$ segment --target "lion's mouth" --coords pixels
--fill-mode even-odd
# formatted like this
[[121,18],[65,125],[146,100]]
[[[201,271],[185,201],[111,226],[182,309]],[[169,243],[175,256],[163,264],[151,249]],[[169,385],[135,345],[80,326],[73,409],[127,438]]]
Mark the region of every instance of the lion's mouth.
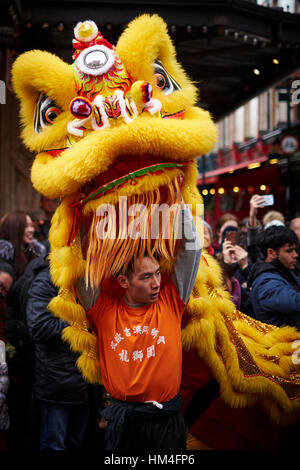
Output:
[[181,169],[190,162],[179,162],[167,160],[160,158],[154,159],[153,156],[147,155],[141,157],[138,161],[134,161],[130,155],[125,155],[121,157],[104,172],[97,176],[90,182],[84,185],[81,189],[82,198],[79,204],[84,204],[89,201],[100,197],[118,189],[129,182],[134,183],[143,178],[169,172],[175,169]]
[[[129,182],[133,183],[147,176],[157,175],[168,172],[175,169],[181,169],[192,161],[180,162],[147,154],[141,155],[137,158],[129,154],[125,154],[118,157],[116,161],[110,165],[108,169],[95,177],[80,188],[81,198],[75,205],[83,205],[87,202],[102,196],[118,189]],[[51,150],[46,152],[54,157],[59,156],[67,149]]]
[[[100,284],[106,277],[107,273],[114,274],[122,271],[132,259],[141,256],[153,257],[154,253],[163,258],[171,260],[175,255],[178,240],[180,236],[178,219],[180,212],[182,198],[181,191],[182,179],[181,175],[177,175],[166,184],[159,185],[142,193],[134,192],[130,195],[125,197],[119,197],[112,203],[100,203],[95,210],[85,215],[86,242],[84,252],[86,260],[86,281],[94,287]],[[71,205],[80,212],[85,200]],[[144,176],[149,175],[150,168],[144,168],[147,172]]]

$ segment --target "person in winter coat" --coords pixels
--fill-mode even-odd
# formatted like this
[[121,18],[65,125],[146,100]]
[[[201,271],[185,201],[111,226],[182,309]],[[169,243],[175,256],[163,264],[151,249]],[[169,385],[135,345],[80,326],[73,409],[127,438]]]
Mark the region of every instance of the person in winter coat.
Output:
[[233,214],[228,213],[224,213],[218,220],[216,223],[214,232],[215,238],[215,239],[212,244],[212,245],[214,249],[214,256],[218,258],[218,254],[222,251],[222,242],[224,231],[228,226],[234,227],[238,230],[238,218]]
[[253,266],[248,279],[248,285],[252,285],[251,295],[251,299],[255,316],[260,321],[278,326],[286,325],[295,326],[300,332],[300,278],[294,273],[298,255],[297,253],[298,241],[296,234],[291,230],[282,226],[271,226],[261,232],[258,238],[259,247],[265,258],[265,261],[258,260]]
[[250,296],[250,291],[241,285],[240,281],[235,277],[234,269],[232,265],[227,263],[223,260],[219,261],[222,271],[224,286],[231,294],[231,298],[237,309],[246,314],[253,317],[252,306]]
[[14,273],[12,268],[8,263],[0,262],[0,450],[7,450],[6,437],[5,432],[9,426],[9,415],[6,397],[9,385],[8,372],[5,349],[6,340],[4,330],[4,326],[6,311],[6,307],[5,298],[13,283],[14,277]]
[[75,450],[81,448],[89,419],[89,394],[88,386],[76,366],[77,355],[71,351],[68,345],[62,340],[61,335],[63,329],[69,324],[50,313],[47,307],[51,299],[57,295],[57,290],[51,281],[48,263],[45,261],[33,281],[29,290],[26,313],[29,333],[35,347],[35,361],[34,394],[40,404],[41,417],[40,444],[40,450]]
[[33,237],[34,229],[31,218],[24,211],[13,211],[5,214],[0,220],[0,260],[9,263],[14,271],[15,281],[6,298],[5,335],[6,339],[7,361],[10,383],[8,394],[8,400],[10,419],[10,426],[7,432],[9,450],[15,450],[27,448],[28,430],[27,426],[30,419],[30,414],[33,366],[32,354],[33,350],[28,337],[21,293],[27,275],[24,275],[26,268],[30,262],[46,252],[45,248]]
[[266,229],[270,226],[285,226],[285,219],[283,214],[277,211],[271,210],[266,213],[263,218],[261,223],[257,218],[257,214],[258,210],[265,207],[265,196],[263,195],[254,194],[250,200],[250,205],[249,218],[246,224],[247,232],[248,246],[247,251],[248,249],[249,258],[251,261],[253,263],[262,258],[262,255],[257,244],[256,238],[263,229]]
[[0,341],[6,342],[5,333],[5,324],[6,308],[6,304],[5,299],[14,282],[14,273],[13,269],[10,264],[0,261]]
[[[226,228],[224,234],[224,239],[222,245],[222,257],[219,262],[222,269],[223,277],[227,288],[232,295],[232,299],[238,310],[252,317],[253,313],[250,295],[250,291],[248,288],[247,280],[252,266],[248,259],[248,253],[241,245],[226,238]],[[228,226],[229,234],[233,231],[234,227]],[[236,230],[236,234],[241,233]]]
[[[31,261],[47,253],[45,248],[33,238],[34,228],[31,219],[25,212],[19,211],[6,213],[0,220],[0,260],[10,264],[14,272],[15,281],[6,298],[6,303],[5,334],[7,342],[9,373],[13,379],[10,392],[14,393],[15,389],[14,384],[18,389],[21,384],[26,382],[25,373],[28,369],[26,365],[28,364],[26,358],[30,356],[31,352],[28,343],[28,339],[24,309],[24,298],[27,294],[27,284],[26,280],[30,277],[29,273],[24,274],[26,268]],[[24,409],[24,391],[20,390],[20,394],[22,406]],[[16,401],[16,395],[13,400]]]

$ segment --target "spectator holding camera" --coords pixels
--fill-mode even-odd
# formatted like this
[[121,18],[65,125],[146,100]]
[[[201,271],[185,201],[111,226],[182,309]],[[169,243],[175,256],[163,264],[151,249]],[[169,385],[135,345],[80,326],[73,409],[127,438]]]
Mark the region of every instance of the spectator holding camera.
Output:
[[227,228],[230,227],[234,227],[235,230],[239,229],[238,228],[238,219],[234,214],[226,213],[220,217],[216,223],[215,229],[214,231],[215,239],[213,243],[212,244],[214,251],[214,255],[217,259],[218,257],[222,251],[222,241],[224,238],[224,231],[229,229]]
[[257,246],[256,239],[258,235],[262,229],[266,229],[271,226],[285,226],[285,219],[283,214],[278,211],[271,210],[267,212],[264,216],[262,220],[262,224],[257,218],[258,209],[263,208],[267,206],[266,200],[266,196],[262,195],[254,194],[250,200],[250,204],[249,219],[246,225],[247,225],[248,252],[250,260],[254,263],[258,258],[262,258],[262,255]]
[[225,230],[223,235],[222,252],[222,257],[220,261],[220,265],[222,270],[225,285],[228,289],[237,308],[247,315],[253,316],[251,300],[250,299],[250,292],[248,288],[247,281],[251,268],[251,264],[248,260],[248,253],[245,248],[245,246],[241,246],[239,243],[243,244],[242,237],[238,236],[243,232],[238,231],[235,227],[228,226]]
[[[237,264],[236,268],[238,267],[242,270],[246,269],[249,265],[248,260],[248,254],[246,250],[235,242],[230,239],[226,237],[222,245],[222,249],[223,259],[225,263],[230,264]],[[238,233],[237,231],[232,233]]]

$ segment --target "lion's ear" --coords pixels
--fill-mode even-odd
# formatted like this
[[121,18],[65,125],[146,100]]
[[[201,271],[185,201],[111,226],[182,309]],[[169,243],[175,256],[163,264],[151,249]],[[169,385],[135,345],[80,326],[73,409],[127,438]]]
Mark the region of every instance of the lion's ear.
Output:
[[[69,103],[76,94],[74,78],[72,67],[53,54],[44,51],[34,50],[20,55],[13,64],[12,73],[12,81],[14,90],[20,101],[20,111],[23,128],[22,136],[25,144],[32,150],[38,150],[38,148],[43,146],[42,141],[46,138],[51,140],[60,133],[55,125],[56,129],[51,128],[52,120],[55,116],[55,111],[57,115],[68,111]],[[44,101],[44,111],[46,100],[52,114],[48,113],[45,117],[44,122],[37,122],[37,108],[39,101]],[[62,116],[59,121],[63,120]]]
[[[181,66],[176,59],[176,52],[170,37],[167,31],[167,25],[160,16],[144,14],[133,20],[119,38],[116,48],[117,52],[125,66],[128,72],[134,80],[145,80],[152,84],[154,94],[159,94],[159,99],[169,106],[172,102],[177,102],[178,106],[184,109],[195,104],[197,100],[197,89],[193,84]],[[161,64],[163,68],[178,86],[175,90],[177,95],[172,96],[162,93],[157,84],[156,79],[157,75],[155,67],[157,63]]]

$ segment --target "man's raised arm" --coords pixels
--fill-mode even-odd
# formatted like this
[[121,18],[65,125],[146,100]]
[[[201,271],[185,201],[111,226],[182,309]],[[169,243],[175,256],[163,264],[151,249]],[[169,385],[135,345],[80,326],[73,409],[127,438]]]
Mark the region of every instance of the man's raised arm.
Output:
[[202,244],[193,219],[190,209],[184,203],[181,211],[182,237],[174,266],[174,271],[172,277],[172,279],[183,302],[187,303],[193,288],[197,274],[201,256],[202,248]]

